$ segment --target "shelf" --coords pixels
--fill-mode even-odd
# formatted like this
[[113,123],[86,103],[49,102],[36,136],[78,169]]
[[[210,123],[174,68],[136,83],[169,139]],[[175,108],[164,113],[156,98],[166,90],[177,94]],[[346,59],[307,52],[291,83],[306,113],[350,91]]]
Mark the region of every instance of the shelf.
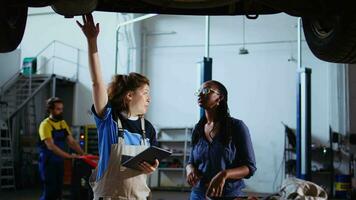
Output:
[[[150,185],[151,189],[162,190],[166,190],[181,191],[185,189],[190,192],[190,188],[185,184],[180,184],[176,181],[170,182],[168,186],[166,181],[164,185],[162,181],[167,179],[172,180],[179,178],[179,180],[183,178],[182,183],[185,182],[185,166],[187,161],[190,154],[191,135],[192,129],[188,127],[160,127],[157,136],[157,142],[159,147],[172,150],[172,154],[169,158],[165,159],[166,163],[162,163],[157,170],[157,185]],[[156,184],[155,182],[152,183]]]

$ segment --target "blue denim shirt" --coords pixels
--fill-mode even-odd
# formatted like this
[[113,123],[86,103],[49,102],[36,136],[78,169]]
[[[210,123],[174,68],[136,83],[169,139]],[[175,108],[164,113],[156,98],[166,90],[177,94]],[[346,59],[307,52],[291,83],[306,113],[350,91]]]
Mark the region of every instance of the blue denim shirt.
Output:
[[[251,177],[256,170],[256,165],[254,152],[248,128],[241,120],[231,118],[232,140],[226,145],[222,142],[220,136],[223,135],[218,133],[211,143],[207,140],[205,136],[200,137],[196,144],[193,144],[188,164],[192,164],[199,172],[202,175],[200,180],[197,185],[193,187],[193,190],[204,192],[207,190],[206,186],[216,174],[223,170],[243,166],[247,166],[250,173],[244,179]],[[224,187],[223,196],[228,197],[238,196],[241,195],[241,189],[245,187],[244,181],[242,180],[227,180]],[[197,125],[192,134],[197,134]]]

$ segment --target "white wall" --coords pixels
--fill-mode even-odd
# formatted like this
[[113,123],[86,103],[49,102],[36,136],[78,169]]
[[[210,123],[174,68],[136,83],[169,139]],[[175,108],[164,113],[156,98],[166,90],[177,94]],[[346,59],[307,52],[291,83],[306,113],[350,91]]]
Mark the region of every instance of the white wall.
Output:
[[[297,63],[288,61],[292,57],[297,58],[297,31],[296,27],[297,19],[283,14],[269,16],[261,16],[256,20],[246,20],[246,48],[251,52],[247,55],[238,55],[242,40],[242,20],[241,16],[229,17],[211,17],[211,56],[213,60],[213,79],[220,81],[229,89],[229,105],[232,116],[243,120],[248,126],[250,130],[257,160],[257,172],[254,177],[247,181],[249,189],[260,192],[273,192],[280,182],[281,174],[280,168],[283,154],[284,132],[282,121],[294,128],[296,123],[296,73]],[[197,122],[198,109],[196,105],[196,99],[193,94],[198,87],[197,82],[197,62],[201,61],[204,55],[204,17],[172,16],[159,16],[152,20],[145,23],[148,36],[147,58],[145,62],[147,67],[147,73],[152,82],[152,102],[149,115],[150,120],[160,126],[191,126]],[[328,142],[328,130],[330,118],[329,85],[335,84],[328,79],[334,76],[329,71],[337,66],[320,61],[313,56],[303,41],[303,66],[312,68],[312,125],[313,141],[319,144]],[[159,32],[168,33],[173,31],[177,34],[155,35],[149,34]],[[276,182],[273,181],[279,176]]]
[[0,56],[0,67],[1,71],[0,76],[0,86],[7,81],[7,80],[18,72],[21,66],[20,58],[21,54],[21,52],[19,49],[15,49],[17,50],[7,53],[1,53]]

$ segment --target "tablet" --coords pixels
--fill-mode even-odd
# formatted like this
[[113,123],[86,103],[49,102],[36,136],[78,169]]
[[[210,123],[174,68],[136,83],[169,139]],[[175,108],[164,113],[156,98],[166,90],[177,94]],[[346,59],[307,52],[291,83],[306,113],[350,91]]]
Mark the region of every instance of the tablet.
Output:
[[140,170],[139,165],[141,163],[144,161],[145,161],[150,164],[154,164],[156,158],[157,159],[160,161],[168,157],[173,153],[169,151],[155,146],[152,146],[135,156],[125,160],[125,162],[123,159],[122,165],[128,168],[139,170]]

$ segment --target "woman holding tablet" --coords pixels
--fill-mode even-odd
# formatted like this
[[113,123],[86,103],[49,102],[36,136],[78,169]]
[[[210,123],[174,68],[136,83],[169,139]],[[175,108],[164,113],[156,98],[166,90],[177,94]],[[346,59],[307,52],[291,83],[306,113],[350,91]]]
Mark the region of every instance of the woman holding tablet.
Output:
[[90,178],[91,185],[94,193],[94,199],[130,199],[141,200],[145,199],[149,196],[150,190],[146,183],[147,176],[157,169],[159,163],[157,159],[152,165],[146,162],[140,163],[140,170],[134,170],[121,165],[123,157],[134,156],[146,149],[148,146],[156,144],[156,133],[151,123],[142,117],[147,111],[150,101],[150,95],[149,80],[143,75],[136,73],[131,73],[127,75],[114,75],[111,82],[107,88],[102,78],[97,46],[97,37],[99,33],[99,24],[94,24],[92,14],[83,16],[83,23],[77,22],[78,26],[81,28],[87,39],[90,71],[94,104],[92,108],[98,132],[99,154],[100,158],[96,169]]

